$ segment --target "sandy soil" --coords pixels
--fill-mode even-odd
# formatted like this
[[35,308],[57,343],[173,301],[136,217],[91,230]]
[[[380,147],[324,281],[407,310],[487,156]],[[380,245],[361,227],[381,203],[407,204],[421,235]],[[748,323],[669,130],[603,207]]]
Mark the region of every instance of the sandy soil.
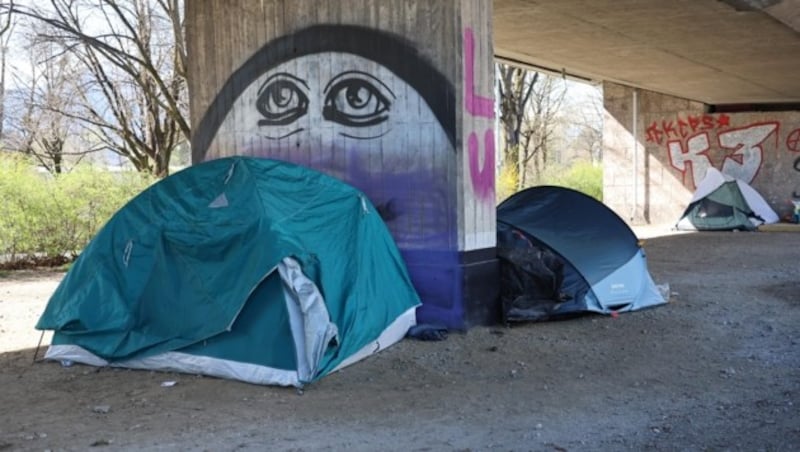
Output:
[[671,303],[662,307],[613,317],[589,316],[558,322],[475,328],[440,342],[404,341],[376,356],[327,377],[299,394],[295,389],[259,386],[190,375],[106,369],[32,362],[39,334],[32,328],[62,274],[41,271],[0,274],[0,450],[260,450],[523,450],[546,451],[695,450],[787,451],[800,449],[800,232],[686,234],[649,238],[645,245],[654,280],[671,285]]

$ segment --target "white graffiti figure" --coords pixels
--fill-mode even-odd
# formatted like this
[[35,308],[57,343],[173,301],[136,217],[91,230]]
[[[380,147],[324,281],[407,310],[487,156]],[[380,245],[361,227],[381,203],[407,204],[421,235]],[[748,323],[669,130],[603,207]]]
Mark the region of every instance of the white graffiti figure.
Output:
[[[749,183],[754,180],[763,162],[763,151],[762,143],[779,128],[777,123],[767,123],[757,124],[742,128],[719,133],[717,137],[720,148],[735,151],[724,156],[721,167],[721,172]],[[705,176],[707,169],[713,165],[709,155],[711,148],[707,131],[687,139],[685,151],[680,141],[672,141],[668,142],[669,157],[672,166],[685,174],[690,170],[693,183],[696,188]]]
[[322,53],[301,56],[275,66],[254,79],[234,101],[214,138],[215,148],[286,161],[323,170],[365,192],[377,207],[401,249],[449,249],[454,248],[456,225],[454,216],[445,214],[447,206],[456,204],[455,192],[449,188],[456,169],[455,152],[445,131],[429,106],[416,90],[388,68],[360,56],[342,53]]
[[752,125],[746,128],[724,132],[717,135],[721,147],[735,150],[734,153],[725,157],[721,171],[726,174],[749,183],[753,181],[757,174],[763,161],[763,150],[761,145],[779,126],[775,123]]
[[705,176],[707,169],[712,166],[711,161],[707,154],[710,148],[708,134],[704,132],[687,139],[687,149],[685,153],[680,141],[672,141],[668,142],[669,156],[672,166],[684,174],[691,169],[694,186],[697,187],[700,182]]

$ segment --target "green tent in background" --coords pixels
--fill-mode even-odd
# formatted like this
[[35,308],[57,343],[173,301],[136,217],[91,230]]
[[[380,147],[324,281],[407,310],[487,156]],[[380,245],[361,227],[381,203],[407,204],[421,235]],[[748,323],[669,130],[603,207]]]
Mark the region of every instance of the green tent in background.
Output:
[[231,157],[195,165],[153,185],[123,207],[94,238],[59,285],[38,322],[37,329],[55,331],[45,359],[124,367],[197,373],[257,383],[301,386],[399,341],[413,324],[419,300],[394,242],[376,210],[361,192],[338,180],[306,168],[273,160]]
[[745,182],[723,173],[711,166],[707,171],[705,176],[697,188],[689,204],[676,225],[676,229],[688,231],[701,230],[711,231],[730,230],[755,230],[759,225],[779,222],[779,217],[758,192]]

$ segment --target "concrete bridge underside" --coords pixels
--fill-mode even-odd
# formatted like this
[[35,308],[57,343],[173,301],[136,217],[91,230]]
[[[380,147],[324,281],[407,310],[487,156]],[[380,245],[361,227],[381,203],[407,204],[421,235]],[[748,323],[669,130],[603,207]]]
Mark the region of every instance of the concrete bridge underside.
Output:
[[785,104],[800,103],[800,0],[493,0],[495,54],[499,59],[551,70],[586,79],[608,81],[714,105],[752,104]]

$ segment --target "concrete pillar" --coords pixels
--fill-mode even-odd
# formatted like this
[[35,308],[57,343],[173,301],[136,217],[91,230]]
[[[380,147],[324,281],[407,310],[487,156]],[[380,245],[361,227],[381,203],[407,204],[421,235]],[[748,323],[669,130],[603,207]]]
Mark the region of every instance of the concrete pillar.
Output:
[[647,127],[658,117],[701,115],[705,110],[705,104],[604,81],[603,90],[605,111],[603,137],[603,202],[631,224],[652,224],[676,221],[685,206],[691,197],[691,192],[679,184],[673,184],[670,175],[664,173],[663,160],[647,142]]
[[189,86],[193,132],[192,147],[193,163],[230,155],[246,155],[284,160],[315,168],[350,183],[366,193],[382,214],[404,257],[424,306],[418,310],[419,323],[441,323],[453,328],[490,323],[498,319],[497,292],[499,285],[495,249],[493,66],[491,2],[476,0],[433,2],[426,0],[243,0],[233,1],[193,0],[187,3],[187,42],[189,54]]

